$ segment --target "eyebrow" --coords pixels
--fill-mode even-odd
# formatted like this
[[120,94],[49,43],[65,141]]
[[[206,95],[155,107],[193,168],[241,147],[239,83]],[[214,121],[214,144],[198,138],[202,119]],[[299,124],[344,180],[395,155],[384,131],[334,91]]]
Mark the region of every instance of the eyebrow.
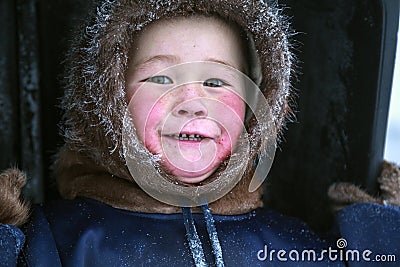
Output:
[[170,63],[175,63],[175,64],[179,62],[179,58],[177,56],[171,55],[156,55],[146,59],[145,59],[137,64],[136,64],[134,68],[138,70],[140,69],[144,69],[147,66],[155,63],[158,61]]
[[[180,60],[178,59],[180,58],[174,55],[156,55],[144,60],[142,61],[144,62],[138,62],[140,63],[136,64],[135,69],[142,69],[149,65],[150,65],[158,61],[164,61],[171,64],[178,64]],[[225,65],[235,69],[240,69],[240,67],[236,66],[233,64],[229,62],[211,57],[212,58],[208,58],[204,61],[208,61],[217,63]]]
[[238,66],[233,66],[235,65],[229,62],[213,58],[209,58],[205,61],[209,61],[225,65],[230,67],[234,69],[240,69],[240,67]]

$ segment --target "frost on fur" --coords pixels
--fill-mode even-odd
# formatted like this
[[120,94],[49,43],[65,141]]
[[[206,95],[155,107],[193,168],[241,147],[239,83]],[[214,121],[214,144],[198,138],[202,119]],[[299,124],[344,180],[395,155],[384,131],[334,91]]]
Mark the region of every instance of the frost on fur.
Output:
[[339,210],[345,206],[357,203],[368,202],[372,202],[382,204],[387,204],[400,206],[400,169],[398,165],[384,161],[382,167],[382,172],[378,179],[380,190],[380,195],[376,197],[371,196],[359,187],[349,183],[336,183],[330,186],[328,191],[328,195],[332,202],[335,210]]
[[16,169],[8,169],[1,173],[0,176],[0,223],[18,226],[20,226],[25,223],[29,215],[29,208],[28,204],[23,201],[20,197],[21,191],[26,182],[26,177],[24,173]]

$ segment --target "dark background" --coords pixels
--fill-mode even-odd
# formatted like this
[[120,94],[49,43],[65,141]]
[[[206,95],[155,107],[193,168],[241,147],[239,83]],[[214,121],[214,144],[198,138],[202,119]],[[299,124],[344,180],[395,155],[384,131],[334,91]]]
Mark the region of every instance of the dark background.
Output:
[[[283,11],[292,21],[292,26],[298,33],[294,38],[294,50],[299,60],[298,76],[293,82],[296,106],[296,122],[288,123],[283,140],[279,147],[268,179],[265,200],[267,205],[287,214],[303,219],[316,229],[328,229],[332,216],[326,193],[328,186],[335,181],[349,181],[363,187],[373,194],[377,193],[376,181],[383,158],[384,142],[396,46],[399,10],[399,0],[281,0]],[[36,202],[45,202],[57,196],[51,171],[52,158],[63,142],[58,133],[58,124],[61,114],[57,106],[62,93],[61,83],[63,72],[62,62],[77,24],[83,24],[89,9],[93,9],[91,1],[65,0],[0,0],[0,170],[16,166],[27,172],[29,180],[24,192],[26,197]]]

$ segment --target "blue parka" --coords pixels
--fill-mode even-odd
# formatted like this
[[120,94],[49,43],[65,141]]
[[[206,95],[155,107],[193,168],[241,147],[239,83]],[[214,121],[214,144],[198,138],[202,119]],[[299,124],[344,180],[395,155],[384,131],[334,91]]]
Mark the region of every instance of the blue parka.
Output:
[[[113,208],[103,203],[87,198],[78,198],[71,201],[59,201],[43,207],[35,207],[31,220],[24,229],[26,237],[26,244],[20,256],[20,265],[26,266],[193,266],[193,260],[188,245],[182,214],[151,214],[132,212]],[[400,258],[400,208],[391,206],[385,206],[369,203],[351,205],[341,210],[337,215],[337,230],[320,237],[309,229],[307,225],[296,219],[284,216],[272,210],[261,208],[245,214],[231,216],[215,215],[214,220],[221,244],[225,266],[398,266]],[[1,266],[15,266],[25,237],[19,229],[5,225],[0,225]],[[203,216],[199,214],[194,214],[194,219],[207,261],[212,267],[214,262]]]

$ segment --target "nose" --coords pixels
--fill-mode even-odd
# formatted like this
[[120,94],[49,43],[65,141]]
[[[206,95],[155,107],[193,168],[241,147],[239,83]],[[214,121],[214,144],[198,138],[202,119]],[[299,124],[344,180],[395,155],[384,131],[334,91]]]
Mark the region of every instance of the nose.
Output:
[[208,115],[208,111],[205,105],[202,101],[202,98],[192,98],[194,99],[187,100],[181,103],[175,107],[173,111],[173,115],[177,117],[190,117],[188,118],[197,117],[203,117]]
[[177,95],[176,96],[177,102],[178,102],[174,109],[173,108],[172,114],[177,117],[190,117],[188,118],[197,117],[203,117],[208,115],[208,111],[206,103],[205,92],[202,90],[201,85],[193,83],[194,84],[188,84],[184,85],[176,91]]

